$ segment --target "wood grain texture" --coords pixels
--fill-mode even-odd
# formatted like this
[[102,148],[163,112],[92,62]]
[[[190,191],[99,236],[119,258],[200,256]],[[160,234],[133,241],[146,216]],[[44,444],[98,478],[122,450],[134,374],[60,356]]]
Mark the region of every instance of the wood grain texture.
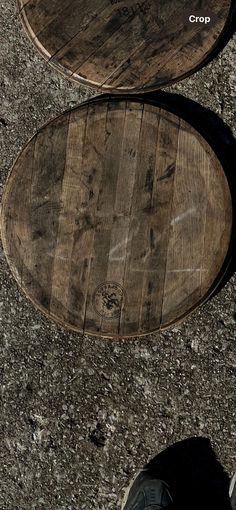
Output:
[[[217,45],[228,20],[231,6],[231,0],[162,0],[49,0],[18,0],[21,20],[30,38],[49,63],[69,78],[98,88],[102,90],[132,92],[154,89],[171,83],[192,73],[203,64]],[[189,22],[189,14],[198,15],[204,13],[212,17],[211,24]]]
[[167,327],[183,318],[208,296],[214,287],[225,260],[231,238],[232,218],[231,196],[223,169],[212,150],[199,133],[178,117],[154,105],[136,99],[118,98],[93,100],[57,118],[41,129],[20,154],[9,176],[4,193],[2,216],[2,237],[4,249],[11,268],[19,284],[33,303],[49,317],[76,331],[112,337],[138,336]]

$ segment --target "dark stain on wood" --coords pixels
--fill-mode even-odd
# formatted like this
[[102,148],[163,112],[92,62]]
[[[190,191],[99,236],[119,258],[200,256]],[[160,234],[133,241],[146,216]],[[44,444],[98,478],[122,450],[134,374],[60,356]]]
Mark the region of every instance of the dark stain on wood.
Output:
[[175,171],[175,164],[171,164],[171,166],[170,164],[164,172],[164,175],[163,175],[158,179],[159,181],[163,180],[168,179],[173,176],[173,175]]
[[154,236],[154,231],[152,227],[150,230],[150,244],[151,250],[154,250],[155,246],[155,242],[154,241],[155,237]]
[[149,168],[146,174],[145,186],[145,190],[150,193],[152,192],[153,188],[153,169],[151,168]]

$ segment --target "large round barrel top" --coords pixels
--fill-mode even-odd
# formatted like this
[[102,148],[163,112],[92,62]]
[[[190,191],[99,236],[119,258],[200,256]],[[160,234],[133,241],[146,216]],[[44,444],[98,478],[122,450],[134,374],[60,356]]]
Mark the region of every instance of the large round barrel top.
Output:
[[232,217],[231,195],[223,168],[210,146],[197,131],[179,117],[155,105],[140,100],[118,97],[96,100],[86,103],[50,122],[35,135],[17,159],[7,181],[3,200],[2,221],[2,237],[4,249],[10,266],[20,286],[31,299],[47,316],[76,331],[112,337],[138,336],[159,330],[175,323],[187,315],[212,292],[224,265],[231,237]]
[[232,0],[161,0],[18,0],[22,22],[30,38],[47,61],[69,78],[98,88],[102,90],[131,92],[155,89],[187,76],[203,65],[217,46],[228,22]]

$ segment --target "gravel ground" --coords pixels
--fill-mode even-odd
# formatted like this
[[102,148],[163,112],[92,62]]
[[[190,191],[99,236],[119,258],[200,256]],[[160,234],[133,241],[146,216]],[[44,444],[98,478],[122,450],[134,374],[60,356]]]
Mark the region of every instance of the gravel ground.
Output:
[[[160,450],[178,440],[193,436],[209,437],[221,462],[230,474],[236,466],[236,420],[235,377],[236,373],[235,296],[236,277],[232,277],[220,293],[199,309],[184,323],[167,332],[127,341],[113,341],[70,334],[42,317],[20,292],[0,251],[0,350],[1,404],[0,427],[1,432],[0,455],[0,509],[5,510],[81,510],[86,509],[117,510],[124,489],[135,471]],[[96,93],[92,90],[69,83],[53,71],[35,51],[24,34],[17,19],[15,0],[0,0],[1,40],[0,52],[1,70],[1,103],[0,122],[1,144],[1,191],[10,167],[23,145],[44,122]],[[235,98],[236,94],[235,55],[235,36],[216,59],[204,69],[170,89],[199,102],[216,113],[234,130],[235,126]]]

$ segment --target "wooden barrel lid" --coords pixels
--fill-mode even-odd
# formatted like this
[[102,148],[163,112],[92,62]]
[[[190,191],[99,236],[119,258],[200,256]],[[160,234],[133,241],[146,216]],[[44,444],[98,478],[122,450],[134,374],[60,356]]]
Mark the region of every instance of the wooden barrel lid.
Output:
[[164,328],[183,318],[210,294],[225,260],[230,241],[232,217],[231,197],[226,177],[219,161],[206,141],[187,123],[171,113],[137,99],[117,98],[88,102],[50,122],[38,132],[21,153],[12,170],[5,188],[2,217],[2,234],[4,249],[11,268],[19,284],[34,303],[48,316],[74,330],[111,337],[138,336]]
[[[50,64],[72,79],[104,90],[132,92],[158,88],[189,75],[200,67],[208,59],[211,52],[215,49],[228,21],[232,0],[206,0],[202,2],[195,0],[84,0],[18,0],[22,22],[29,36],[38,49]],[[195,21],[202,16],[205,22]],[[210,22],[205,20],[210,17]]]

